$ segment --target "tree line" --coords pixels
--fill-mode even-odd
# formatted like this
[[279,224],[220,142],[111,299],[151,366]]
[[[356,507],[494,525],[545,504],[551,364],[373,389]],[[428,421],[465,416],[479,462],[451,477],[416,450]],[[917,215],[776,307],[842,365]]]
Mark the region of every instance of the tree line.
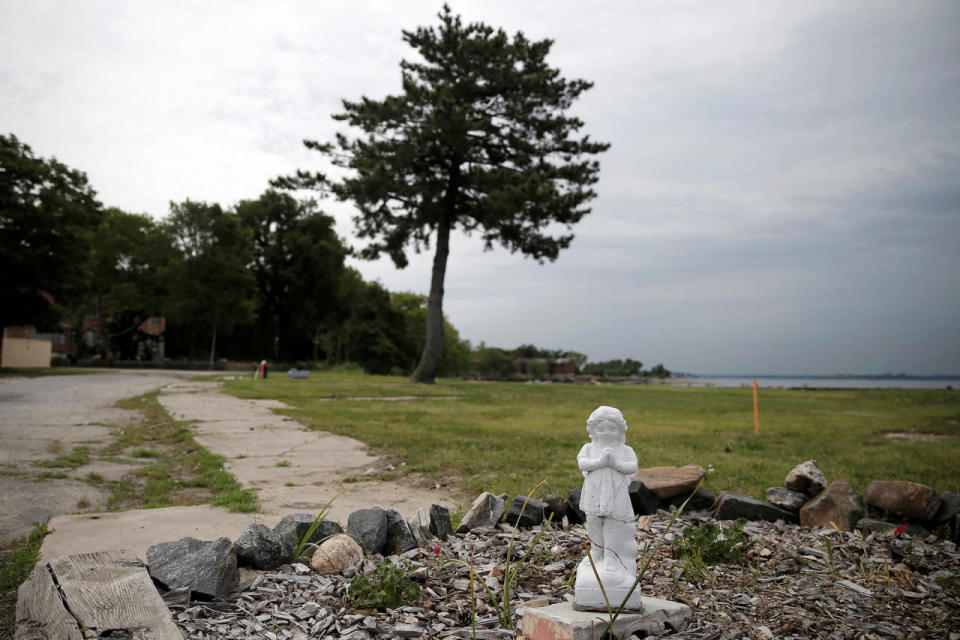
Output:
[[[428,298],[419,294],[388,291],[377,282],[368,282],[345,262],[351,251],[335,231],[333,218],[319,210],[315,201],[268,189],[259,197],[225,209],[218,204],[187,200],[172,204],[162,220],[101,205],[85,174],[53,159],[36,158],[30,147],[12,135],[0,136],[0,322],[3,326],[32,325],[43,331],[58,330],[66,317],[80,356],[125,360],[151,357],[158,337],[138,330],[145,319],[164,317],[164,352],[168,358],[303,361],[356,364],[371,373],[411,374],[425,346]],[[445,348],[437,375],[516,376],[518,359],[573,361],[578,372],[601,376],[643,375],[640,362],[633,360],[588,363],[586,354],[523,345],[511,350],[481,344],[474,348],[444,317]],[[532,375],[549,375],[540,365],[531,367]]]

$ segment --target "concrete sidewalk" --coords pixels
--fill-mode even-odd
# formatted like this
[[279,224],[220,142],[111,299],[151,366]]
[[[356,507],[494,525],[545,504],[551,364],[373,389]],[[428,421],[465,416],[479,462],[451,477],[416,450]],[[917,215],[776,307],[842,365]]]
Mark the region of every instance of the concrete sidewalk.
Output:
[[176,420],[193,422],[191,429],[199,445],[226,458],[226,467],[244,487],[256,490],[265,514],[235,514],[207,505],[113,513],[60,516],[50,522],[55,531],[45,539],[42,551],[43,560],[84,552],[131,549],[143,560],[147,546],[188,536],[209,540],[224,536],[234,539],[249,522],[261,522],[271,525],[288,513],[305,512],[315,514],[336,495],[327,518],[346,524],[347,516],[357,509],[378,506],[395,509],[403,515],[437,503],[451,508],[456,501],[451,490],[417,486],[408,479],[378,480],[379,472],[389,467],[389,461],[369,454],[364,444],[352,438],[308,430],[293,419],[276,414],[270,409],[284,406],[276,401],[244,400],[218,392],[219,383],[181,380],[165,385],[158,399]]

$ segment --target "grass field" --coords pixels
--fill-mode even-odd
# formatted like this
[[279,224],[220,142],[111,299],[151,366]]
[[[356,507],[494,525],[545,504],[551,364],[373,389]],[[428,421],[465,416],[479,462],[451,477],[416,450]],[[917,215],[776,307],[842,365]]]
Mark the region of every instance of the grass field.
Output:
[[[753,435],[752,393],[749,389],[464,382],[440,382],[433,386],[411,385],[404,378],[345,373],[314,372],[310,380],[291,380],[279,375],[265,380],[235,380],[225,383],[226,391],[245,398],[275,398],[294,407],[284,412],[315,429],[356,437],[381,452],[399,455],[412,470],[445,480],[472,493],[483,490],[521,494],[546,478],[546,492],[563,493],[582,482],[574,457],[587,439],[584,422],[593,409],[603,404],[621,408],[630,426],[626,442],[636,450],[642,466],[697,464],[713,470],[703,485],[713,491],[730,490],[762,499],[765,487],[780,486],[793,465],[814,457],[829,480],[844,478],[859,490],[874,479],[902,479],[925,483],[941,491],[960,491],[960,392],[934,390],[789,391],[760,389],[760,436]],[[892,439],[884,436],[890,432],[915,432],[940,436],[930,440]],[[414,400],[393,401],[349,399],[418,395]]]

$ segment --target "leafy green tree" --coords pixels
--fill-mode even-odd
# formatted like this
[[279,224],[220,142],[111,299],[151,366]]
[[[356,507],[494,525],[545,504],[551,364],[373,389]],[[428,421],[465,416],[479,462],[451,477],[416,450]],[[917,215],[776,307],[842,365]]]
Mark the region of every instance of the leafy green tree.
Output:
[[489,377],[500,378],[513,376],[517,373],[514,355],[504,350],[496,347],[488,347],[481,343],[473,353],[472,362],[472,369],[480,375]]
[[671,372],[665,368],[662,364],[657,364],[659,365],[654,366],[650,371],[646,373],[647,376],[659,378],[667,378],[671,376]]
[[198,329],[210,329],[210,364],[213,365],[218,330],[229,331],[238,323],[252,319],[255,282],[249,267],[253,259],[252,241],[248,230],[242,225],[238,216],[224,212],[219,205],[186,200],[182,203],[171,203],[171,210],[166,225],[180,258],[172,273],[173,290],[169,307],[173,319],[188,326],[192,337]]
[[[409,357],[409,364],[405,369],[406,374],[413,370],[423,349],[427,319],[427,297],[418,293],[391,293],[391,306],[405,318],[405,329],[404,351]],[[445,345],[443,358],[438,366],[437,375],[442,376],[462,375],[467,372],[470,362],[471,350],[469,342],[461,340],[457,330],[444,316],[444,331]]]
[[628,358],[624,360],[619,359],[594,363],[587,363],[582,367],[582,372],[588,375],[611,376],[618,376],[623,377],[637,375],[641,374],[642,362]]
[[389,293],[378,282],[365,282],[355,269],[347,268],[342,280],[339,295],[342,304],[338,305],[336,317],[325,337],[325,348],[331,363],[358,363],[368,373],[384,375],[403,371],[408,359],[403,347],[405,338],[405,322],[401,313],[392,307]]
[[344,271],[344,261],[347,251],[334,229],[334,219],[317,210],[314,200],[298,201],[286,194],[268,191],[255,200],[241,201],[236,207],[236,213],[253,236],[254,257],[251,268],[256,279],[258,294],[258,321],[269,320],[276,338],[276,351],[273,355],[289,361],[308,357],[307,349],[312,349],[313,360],[317,358],[317,336],[332,318],[338,302],[337,294]]
[[[32,149],[12,135],[0,136],[0,327],[12,325],[31,325],[48,330],[56,326],[64,309],[84,298],[90,264],[91,238],[103,212],[85,173],[67,167],[54,158],[48,160],[34,156]],[[44,293],[52,297],[57,304],[53,306]]]
[[387,254],[399,269],[407,266],[406,247],[418,252],[435,244],[424,347],[412,381],[432,383],[442,359],[445,344],[442,305],[450,235],[455,228],[479,233],[490,249],[495,243],[538,260],[554,260],[571,242],[573,235],[551,235],[556,225],[570,228],[591,210],[584,205],[596,195],[591,186],[598,180],[599,163],[588,158],[609,148],[607,144],[575,137],[584,122],[565,113],[576,98],[593,84],[583,80],[566,80],[546,62],[552,41],[530,41],[520,32],[511,39],[504,32],[478,22],[465,25],[444,5],[438,26],[403,32],[403,39],[419,53],[420,61],[401,61],[403,93],[378,100],[343,101],[344,112],[333,117],[361,130],[355,139],[339,133],[332,145],[306,140],[306,146],[328,155],[335,165],[348,169],[346,177],[333,180],[322,174],[299,171],[296,176],[278,179],[275,184],[284,188],[317,188],[354,203],[360,213],[354,218],[358,236],[370,241],[358,254],[371,259]]
[[141,323],[150,316],[162,313],[169,296],[170,271],[174,258],[174,250],[169,237],[149,216],[127,213],[115,208],[107,208],[94,234],[91,262],[88,308],[100,318],[98,348],[101,355],[109,357],[115,353],[122,359],[132,359],[143,337],[138,330]]

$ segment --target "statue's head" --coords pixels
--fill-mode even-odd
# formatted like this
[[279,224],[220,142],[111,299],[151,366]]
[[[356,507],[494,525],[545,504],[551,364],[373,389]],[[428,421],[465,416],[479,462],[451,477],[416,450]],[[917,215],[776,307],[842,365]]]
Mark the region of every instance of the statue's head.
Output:
[[620,410],[613,407],[605,406],[600,406],[591,413],[586,423],[586,428],[592,440],[597,438],[596,430],[602,425],[611,425],[617,429],[618,438],[621,443],[625,442],[625,433],[628,428],[627,423]]

